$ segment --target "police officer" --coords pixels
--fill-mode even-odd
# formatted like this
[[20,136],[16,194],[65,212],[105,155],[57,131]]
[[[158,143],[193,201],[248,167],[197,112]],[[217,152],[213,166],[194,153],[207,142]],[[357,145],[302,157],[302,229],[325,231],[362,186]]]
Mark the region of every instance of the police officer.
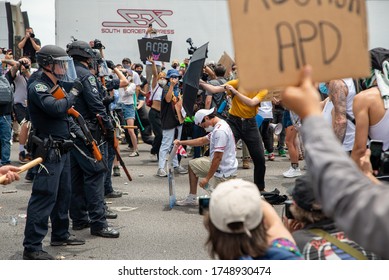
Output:
[[[72,187],[72,196],[70,210],[70,216],[73,221],[73,230],[79,230],[90,227],[91,233],[93,235],[109,238],[115,238],[119,237],[119,232],[108,226],[105,215],[104,196],[104,175],[106,171],[106,167],[100,162],[92,160],[93,156],[91,151],[82,140],[75,143],[79,149],[73,149],[71,153]],[[94,54],[92,49],[89,44],[83,41],[75,41],[67,46],[67,53],[74,59],[77,76],[83,86],[82,92],[77,96],[74,107],[84,118],[95,140],[99,143],[102,141],[102,131],[98,123],[96,116],[98,114],[102,117],[103,123],[106,129],[106,141],[113,143],[114,133],[114,129],[106,113],[105,108],[102,102],[102,98],[97,88],[96,77],[90,73],[88,66],[93,62]]]
[[[42,242],[48,230],[48,218],[50,217],[52,226],[51,241],[51,246],[72,245],[83,245],[85,241],[71,236],[68,231],[69,225],[68,211],[71,196],[70,177],[70,155],[67,148],[69,143],[70,135],[69,129],[71,120],[66,112],[74,104],[74,98],[72,94],[65,93],[65,98],[57,99],[49,92],[57,83],[74,81],[76,77],[73,61],[62,48],[52,45],[46,45],[37,54],[37,61],[43,72],[28,88],[28,108],[37,139],[37,148],[33,153],[44,158],[43,164],[36,175],[33,183],[31,197],[28,204],[25,232],[23,259],[30,260],[46,260],[55,259],[51,255],[42,250]],[[39,155],[38,151],[45,151]]]

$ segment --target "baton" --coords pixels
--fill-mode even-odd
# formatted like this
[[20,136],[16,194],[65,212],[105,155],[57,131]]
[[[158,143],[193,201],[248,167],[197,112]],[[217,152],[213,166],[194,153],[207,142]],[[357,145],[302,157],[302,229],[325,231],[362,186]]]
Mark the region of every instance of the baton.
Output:
[[[20,167],[20,171],[16,172],[17,173],[19,174],[26,171],[31,168],[41,163],[42,163],[43,159],[40,157],[37,158],[25,164]],[[7,178],[5,173],[4,175],[0,176],[0,184],[2,184]]]

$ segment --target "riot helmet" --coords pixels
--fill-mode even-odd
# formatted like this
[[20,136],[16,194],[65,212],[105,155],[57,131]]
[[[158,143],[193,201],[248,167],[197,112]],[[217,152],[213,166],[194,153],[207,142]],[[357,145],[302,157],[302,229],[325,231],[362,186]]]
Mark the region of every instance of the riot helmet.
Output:
[[40,67],[49,72],[53,74],[59,81],[68,82],[73,82],[77,77],[73,61],[73,59],[67,55],[66,51],[60,47],[53,45],[46,45],[39,50],[36,54],[36,60]]
[[67,45],[67,51],[68,55],[73,56],[71,57],[77,56],[75,57],[80,57],[88,59],[90,58],[94,58],[95,55],[94,54],[92,49],[88,43],[84,41],[81,41],[77,40]]

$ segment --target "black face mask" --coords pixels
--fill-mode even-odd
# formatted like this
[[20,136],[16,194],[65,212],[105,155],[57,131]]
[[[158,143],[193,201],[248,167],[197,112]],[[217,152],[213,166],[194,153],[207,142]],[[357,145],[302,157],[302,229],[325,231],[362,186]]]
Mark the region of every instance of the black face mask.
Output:
[[140,77],[142,73],[142,71],[138,71],[140,70],[134,72],[136,72]]

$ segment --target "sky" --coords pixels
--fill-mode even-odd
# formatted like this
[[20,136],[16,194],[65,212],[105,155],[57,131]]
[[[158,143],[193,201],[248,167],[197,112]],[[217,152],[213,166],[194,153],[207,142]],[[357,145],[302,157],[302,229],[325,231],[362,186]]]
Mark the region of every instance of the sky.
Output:
[[36,37],[40,39],[42,46],[49,44],[55,44],[55,0],[22,0],[24,1],[16,0],[5,0],[13,4],[22,3],[21,8],[22,11],[27,11],[30,25],[34,30]]

